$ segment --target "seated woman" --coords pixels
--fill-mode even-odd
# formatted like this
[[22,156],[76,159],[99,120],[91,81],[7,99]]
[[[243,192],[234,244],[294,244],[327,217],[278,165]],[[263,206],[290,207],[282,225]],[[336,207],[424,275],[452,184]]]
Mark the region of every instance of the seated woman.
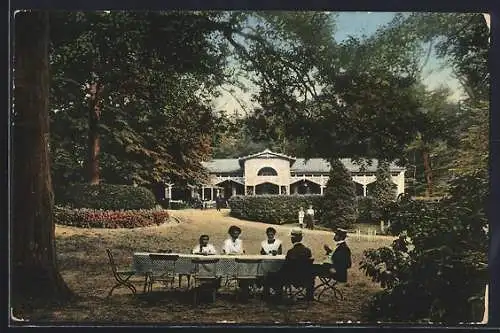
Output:
[[225,254],[244,254],[245,252],[243,248],[243,244],[241,239],[239,239],[239,237],[241,233],[241,228],[233,225],[229,228],[228,233],[231,237],[225,240],[222,249],[222,253]]
[[267,240],[262,241],[261,244],[261,248],[260,253],[263,255],[281,255],[282,253],[282,242],[278,239],[275,238],[276,233],[276,229],[272,228],[274,227],[270,227],[266,229]]
[[212,244],[209,244],[209,236],[207,235],[201,235],[199,239],[199,244],[194,247],[192,251],[193,254],[212,255],[217,254],[217,252],[215,248]]

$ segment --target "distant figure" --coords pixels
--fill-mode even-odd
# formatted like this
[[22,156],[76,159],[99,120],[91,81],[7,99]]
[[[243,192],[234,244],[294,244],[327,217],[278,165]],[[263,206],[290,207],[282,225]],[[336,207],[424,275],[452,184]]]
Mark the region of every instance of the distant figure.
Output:
[[220,211],[222,206],[223,206],[224,200],[224,199],[220,194],[216,197],[215,202],[216,200],[216,207],[217,211]]
[[281,255],[282,253],[282,242],[278,239],[275,238],[276,233],[276,229],[272,228],[274,227],[270,227],[266,229],[267,240],[262,241],[261,244],[261,249],[260,253],[263,255]]
[[241,233],[241,228],[233,225],[229,228],[228,233],[231,237],[227,239],[224,242],[222,249],[222,253],[225,254],[244,254],[245,252],[243,248],[242,240],[238,238]]
[[309,205],[309,207],[306,211],[305,216],[306,224],[306,228],[313,230],[314,228],[314,216],[315,212],[312,205]]
[[299,225],[301,229],[302,227],[303,229],[304,223],[305,212],[303,208],[304,207],[300,207],[298,214]]
[[215,248],[212,244],[209,243],[209,236],[207,235],[201,235],[199,239],[199,244],[194,247],[192,252],[193,254],[212,255],[217,254],[217,252]]

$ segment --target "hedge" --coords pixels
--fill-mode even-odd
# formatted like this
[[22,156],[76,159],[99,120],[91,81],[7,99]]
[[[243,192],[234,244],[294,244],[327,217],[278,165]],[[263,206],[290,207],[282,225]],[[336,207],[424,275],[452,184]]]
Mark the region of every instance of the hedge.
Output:
[[97,185],[83,184],[74,184],[67,187],[66,190],[55,196],[56,204],[63,206],[68,206],[74,208],[85,208],[111,210],[126,210],[153,209],[156,205],[156,200],[152,192],[146,188],[127,185],[101,184]]
[[159,225],[167,222],[169,215],[166,210],[130,210],[114,211],[108,210],[82,209],[76,209],[65,207],[54,206],[54,220],[56,224],[86,228],[129,228],[144,227],[152,225]]
[[272,224],[298,223],[298,211],[301,206],[306,210],[311,203],[317,214],[320,214],[317,208],[321,207],[320,203],[323,197],[320,195],[289,195],[291,196],[275,195],[243,196],[233,196],[229,199],[230,215],[234,217],[240,218],[252,221],[259,221]]

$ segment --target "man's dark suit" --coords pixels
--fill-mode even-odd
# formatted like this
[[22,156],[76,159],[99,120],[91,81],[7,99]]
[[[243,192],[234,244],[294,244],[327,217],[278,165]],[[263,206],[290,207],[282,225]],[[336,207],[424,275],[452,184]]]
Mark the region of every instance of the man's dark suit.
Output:
[[334,276],[336,281],[341,282],[347,282],[347,269],[352,267],[352,263],[351,256],[351,252],[349,248],[345,242],[341,242],[337,247],[333,253],[331,258],[332,260],[332,264],[335,270]]
[[307,292],[306,298],[312,299],[313,295],[314,281],[312,266],[312,254],[311,250],[299,242],[294,244],[293,248],[287,251],[285,261],[280,271],[273,274],[269,274],[267,280],[267,288],[270,286],[278,290],[279,294],[284,284],[291,284],[296,286],[305,287]]

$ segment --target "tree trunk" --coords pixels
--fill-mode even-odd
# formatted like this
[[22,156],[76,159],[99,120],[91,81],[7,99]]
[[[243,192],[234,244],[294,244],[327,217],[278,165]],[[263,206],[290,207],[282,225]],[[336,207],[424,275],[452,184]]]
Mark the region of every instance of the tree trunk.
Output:
[[422,152],[424,171],[424,173],[426,181],[426,197],[428,197],[432,196],[433,178],[432,170],[429,151],[425,148]]
[[88,119],[88,123],[89,127],[88,132],[88,153],[87,170],[88,180],[90,184],[97,185],[100,181],[99,158],[100,146],[99,125],[101,112],[100,108],[99,95],[100,90],[98,83],[93,83],[90,88],[89,112]]
[[35,11],[18,13],[15,17],[15,71],[13,149],[13,218],[11,228],[11,288],[13,300],[64,299],[72,295],[58,271],[55,244],[55,227],[53,219],[53,197],[49,161],[49,116],[48,112],[49,92],[48,46],[49,34],[48,12]]

